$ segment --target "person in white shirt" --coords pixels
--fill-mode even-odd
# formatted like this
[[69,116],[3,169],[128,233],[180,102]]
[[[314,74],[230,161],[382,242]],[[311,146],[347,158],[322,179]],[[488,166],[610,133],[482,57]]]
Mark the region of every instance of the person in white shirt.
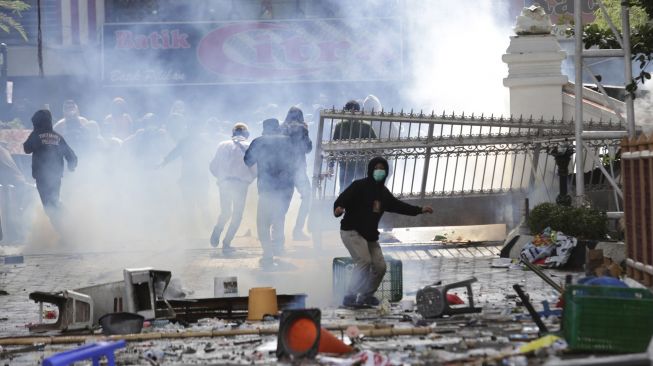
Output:
[[232,138],[220,143],[213,159],[210,164],[210,171],[217,179],[220,195],[220,214],[209,241],[214,248],[218,246],[222,232],[228,221],[231,221],[223,239],[223,252],[233,251],[231,243],[241,223],[245,205],[248,187],[256,176],[256,168],[247,166],[244,161],[244,156],[249,146],[248,138],[249,134],[247,125],[243,123],[236,123],[232,130]]

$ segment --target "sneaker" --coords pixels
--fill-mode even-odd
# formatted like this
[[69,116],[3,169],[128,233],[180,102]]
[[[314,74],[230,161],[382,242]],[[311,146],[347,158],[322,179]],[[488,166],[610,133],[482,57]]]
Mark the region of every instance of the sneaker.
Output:
[[216,226],[214,226],[210,239],[210,243],[212,247],[217,247],[218,245],[221,233],[221,230]]
[[358,295],[346,295],[344,299],[343,300],[343,306],[349,308],[362,309],[372,307],[364,302],[361,294],[356,294]]
[[356,295],[346,295],[343,300],[343,306],[348,307],[356,307],[357,303],[356,301],[357,297]]
[[364,298],[363,303],[372,306],[379,306],[380,304],[380,300],[374,296],[372,295],[370,295]]
[[296,241],[307,241],[311,240],[312,239],[301,230],[294,230],[293,233],[293,240]]
[[273,257],[261,257],[259,261],[259,265],[262,267],[270,267],[274,266],[274,261]]
[[232,253],[236,251],[237,250],[230,245],[231,244],[225,243],[223,242],[222,252],[226,254],[228,254]]

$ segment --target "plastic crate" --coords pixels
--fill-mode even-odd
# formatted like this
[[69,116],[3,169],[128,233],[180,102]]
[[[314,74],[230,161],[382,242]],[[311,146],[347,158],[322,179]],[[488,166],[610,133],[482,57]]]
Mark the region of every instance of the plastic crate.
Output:
[[[390,302],[399,302],[403,296],[402,261],[388,257],[384,257],[387,264],[387,270],[381,283],[375,295],[380,301],[387,300]],[[341,304],[352,276],[353,262],[350,257],[338,257],[333,259],[333,292],[336,303]]]
[[574,350],[626,353],[645,352],[653,333],[653,294],[645,289],[639,289],[615,287],[572,285],[567,288],[564,295],[565,303],[563,315],[563,331],[569,347]]

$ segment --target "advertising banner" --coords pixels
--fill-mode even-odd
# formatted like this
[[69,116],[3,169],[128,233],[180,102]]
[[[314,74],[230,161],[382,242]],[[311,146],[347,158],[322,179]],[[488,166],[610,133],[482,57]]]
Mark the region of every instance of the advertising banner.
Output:
[[353,20],[329,19],[274,21],[246,21],[214,23],[169,23],[105,24],[103,30],[102,81],[107,86],[178,85],[296,82],[351,81],[379,81],[400,79],[402,71],[402,23],[396,18],[370,18]]

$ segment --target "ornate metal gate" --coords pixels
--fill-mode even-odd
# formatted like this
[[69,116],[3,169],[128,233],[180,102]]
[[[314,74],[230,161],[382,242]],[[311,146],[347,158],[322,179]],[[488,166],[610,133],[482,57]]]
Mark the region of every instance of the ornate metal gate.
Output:
[[[574,145],[574,121],[546,121],[541,119],[447,114],[390,112],[353,112],[333,109],[321,111],[316,144],[313,177],[314,202],[313,213],[315,217],[331,212],[334,199],[348,182],[365,176],[369,159],[374,156],[383,156],[388,159],[392,170],[385,184],[395,195],[419,204],[431,204],[436,210],[436,215],[424,215],[407,220],[398,215],[384,215],[385,224],[391,227],[482,224],[506,222],[510,225],[518,223],[522,199],[529,197],[535,201],[554,201],[558,191],[554,158],[547,154],[548,149],[565,142]],[[618,177],[619,138],[626,130],[624,125],[615,122],[589,121],[584,125],[585,158],[583,163],[588,196],[602,198],[595,202],[605,209],[614,209],[619,201],[607,178],[600,173],[601,167]],[[322,220],[310,220],[314,228],[333,227]],[[606,194],[614,198],[614,202],[605,200]]]

